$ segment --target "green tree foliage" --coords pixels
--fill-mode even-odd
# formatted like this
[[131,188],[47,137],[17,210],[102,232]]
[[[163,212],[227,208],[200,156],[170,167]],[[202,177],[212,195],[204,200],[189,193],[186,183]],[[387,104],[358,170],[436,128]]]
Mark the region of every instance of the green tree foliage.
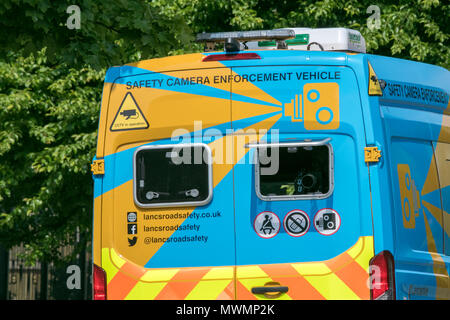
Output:
[[[71,29],[66,25],[73,12],[67,10],[74,2],[65,0],[54,1],[46,0],[2,0],[0,4],[0,225],[0,244],[6,247],[24,243],[29,263],[37,259],[57,262],[60,258],[58,248],[67,244],[77,244],[74,240],[77,232],[86,240],[91,237],[92,209],[92,182],[90,166],[95,149],[102,84],[106,68],[110,66],[141,59],[141,56],[154,57],[167,55],[170,49],[183,47],[193,39],[193,34],[188,29],[181,12],[166,15],[148,1],[130,0],[94,1],[86,0],[77,2],[80,12],[80,29]],[[83,249],[83,240],[73,254]]]
[[[169,49],[182,46],[186,42],[194,37],[187,28],[181,11],[173,13],[170,18],[163,14],[148,1],[132,0],[111,0],[107,1],[89,0],[74,1],[70,0],[2,0],[0,4],[0,51],[4,54],[9,51],[23,50],[24,54],[35,52],[46,46],[49,62],[54,63],[65,62],[71,65],[82,65],[87,63],[92,66],[101,67],[123,64],[125,59],[132,59],[138,53],[152,57],[166,55]],[[73,15],[66,10],[72,5],[77,5],[80,10],[80,29],[69,29],[66,22]]]
[[[420,61],[449,67],[449,3],[436,0],[386,1],[292,0],[116,0],[107,1],[85,0],[1,0],[0,8],[0,243],[7,247],[23,242],[28,250],[28,259],[58,260],[58,247],[72,242],[77,229],[89,239],[91,233],[92,211],[92,183],[90,165],[95,150],[98,116],[103,78],[107,67],[127,63],[132,61],[201,50],[201,46],[192,41],[196,32],[266,29],[285,27],[347,27],[360,30],[367,42],[368,52]],[[66,24],[71,14],[67,8],[75,3],[80,9],[80,29],[69,29]],[[374,12],[367,9],[374,4],[380,9],[379,28],[370,28]]]
[[46,55],[44,50],[25,58],[16,55],[10,56],[0,63],[0,229],[0,241],[3,245],[10,246],[22,241],[29,252],[29,259],[38,259],[50,260],[58,257],[58,247],[64,244],[74,243],[75,230],[89,234],[91,220],[92,180],[89,174],[89,167],[95,146],[99,105],[99,90],[105,73],[88,67],[80,68],[71,68],[65,64],[49,65]]
[[[279,28],[286,27],[309,27],[313,28],[336,27],[346,27],[359,30],[366,39],[368,53],[397,57],[440,65],[449,68],[450,58],[450,48],[449,44],[450,30],[450,5],[446,2],[435,0],[403,0],[399,1],[385,0],[376,1],[368,0],[361,1],[355,0],[346,1],[330,0],[317,1],[313,0],[232,0],[228,1],[216,0],[156,0],[157,4],[168,12],[176,12],[181,9],[186,12],[187,22],[194,32],[204,32]],[[373,6],[378,6],[380,22],[379,27],[371,28],[371,21],[375,18]]]

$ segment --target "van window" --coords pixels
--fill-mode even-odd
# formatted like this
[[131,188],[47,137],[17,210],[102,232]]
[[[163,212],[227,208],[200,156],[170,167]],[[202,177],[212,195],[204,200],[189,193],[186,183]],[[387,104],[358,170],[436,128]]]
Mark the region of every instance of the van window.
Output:
[[189,144],[191,145],[157,146],[145,146],[136,150],[134,158],[134,190],[135,202],[142,207],[198,206],[207,204],[211,200],[212,192],[211,152],[208,146],[203,144]]
[[[263,148],[258,148],[257,153],[258,159],[256,163],[256,190],[258,195],[262,200],[303,199],[327,198],[333,191],[333,157],[331,145],[308,146],[294,145],[287,146],[278,146]],[[265,163],[264,158],[270,158],[272,162],[278,159],[277,170],[269,170],[269,167],[273,167],[274,163]],[[278,152],[278,156],[274,156],[274,152]]]

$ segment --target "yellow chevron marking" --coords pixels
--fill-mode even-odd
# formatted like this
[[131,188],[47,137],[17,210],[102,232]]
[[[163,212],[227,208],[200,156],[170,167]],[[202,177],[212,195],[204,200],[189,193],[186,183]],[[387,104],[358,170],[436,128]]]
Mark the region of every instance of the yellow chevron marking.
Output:
[[216,268],[211,268],[211,270],[201,279],[204,280],[225,279],[233,279],[234,267],[214,267]]
[[355,255],[353,254],[355,254],[354,250],[356,249],[356,246],[352,247],[348,252],[353,259],[364,269],[368,272],[369,261],[374,255],[373,237],[369,236],[365,236],[367,237],[361,237],[357,244],[361,241],[362,247],[359,252]]
[[146,282],[150,282],[167,281],[171,280],[173,277],[180,269],[150,269],[141,277],[140,281]]
[[110,253],[111,259],[114,264],[119,268],[120,268],[125,264],[126,260],[121,257],[114,249],[115,248],[111,248]]
[[238,266],[237,269],[237,279],[246,278],[255,278],[268,277],[268,275],[258,266]]
[[326,265],[326,264],[318,262],[314,262],[316,263],[298,263],[292,264],[292,267],[300,274],[304,276],[310,275],[313,276],[320,276],[329,274],[331,271]]
[[167,282],[138,282],[130,292],[125,299],[128,300],[152,300],[159,294],[162,289],[166,286]]
[[[322,274],[319,276],[303,276],[321,295],[327,299],[334,300],[358,300],[360,299],[348,286],[325,265],[323,265],[322,270]],[[324,269],[328,269],[327,271]]]
[[[297,263],[291,264],[311,285],[327,299],[358,299],[358,296],[323,263],[319,262],[307,263]],[[229,266],[224,267],[217,267],[211,268],[188,295],[186,299],[196,300],[213,299],[219,297],[234,278],[234,271],[235,267]],[[154,269],[147,271],[126,298],[135,300],[142,299],[154,299],[180,269],[175,268],[171,269]],[[250,291],[254,287],[259,286],[263,286],[268,282],[273,281],[270,276],[266,273],[258,266],[240,266],[236,267],[236,276],[239,282]],[[363,267],[367,267],[369,259],[373,256],[373,238],[369,236],[359,238],[357,242],[346,252]],[[113,250],[111,250],[113,258],[110,260],[116,260],[116,264],[123,265],[125,261]],[[293,299],[288,294],[284,294],[276,299],[287,300]],[[114,264],[111,263],[112,269],[111,274],[115,275],[117,271]],[[262,295],[254,296],[261,300],[268,299]],[[107,255],[109,250],[105,247],[102,252]]]
[[102,248],[102,264],[101,266],[105,271],[107,275],[107,282],[109,283],[111,279],[115,276],[118,271],[123,265],[126,262],[116,258],[116,254],[114,250],[110,250],[110,248]]
[[216,299],[225,289],[230,283],[233,279],[223,280],[208,280],[204,281],[203,278],[186,297],[185,300],[197,300]]

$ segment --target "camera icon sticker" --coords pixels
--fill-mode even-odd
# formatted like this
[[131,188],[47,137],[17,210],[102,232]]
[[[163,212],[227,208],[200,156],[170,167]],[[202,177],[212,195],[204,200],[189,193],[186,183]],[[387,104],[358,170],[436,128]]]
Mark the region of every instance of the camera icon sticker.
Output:
[[317,231],[318,232],[323,235],[329,236],[335,233],[339,230],[341,223],[341,219],[338,213],[332,209],[326,208],[318,211],[314,217],[314,226]]

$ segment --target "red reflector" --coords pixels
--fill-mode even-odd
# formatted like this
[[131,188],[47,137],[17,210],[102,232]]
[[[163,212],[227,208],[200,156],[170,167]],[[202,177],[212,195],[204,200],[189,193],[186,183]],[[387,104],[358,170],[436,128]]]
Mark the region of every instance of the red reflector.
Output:
[[374,256],[370,261],[369,274],[370,272],[370,288],[371,300],[381,299],[382,300],[391,300],[395,299],[394,267],[394,260],[392,254],[388,251],[384,251]]
[[106,292],[106,272],[100,267],[94,264],[93,267],[93,299],[96,300],[106,300],[107,297]]
[[205,57],[202,61],[205,62],[213,61],[234,60],[238,60],[257,59],[261,59],[261,58],[258,54],[254,53],[239,53],[235,54],[219,54],[209,55]]

